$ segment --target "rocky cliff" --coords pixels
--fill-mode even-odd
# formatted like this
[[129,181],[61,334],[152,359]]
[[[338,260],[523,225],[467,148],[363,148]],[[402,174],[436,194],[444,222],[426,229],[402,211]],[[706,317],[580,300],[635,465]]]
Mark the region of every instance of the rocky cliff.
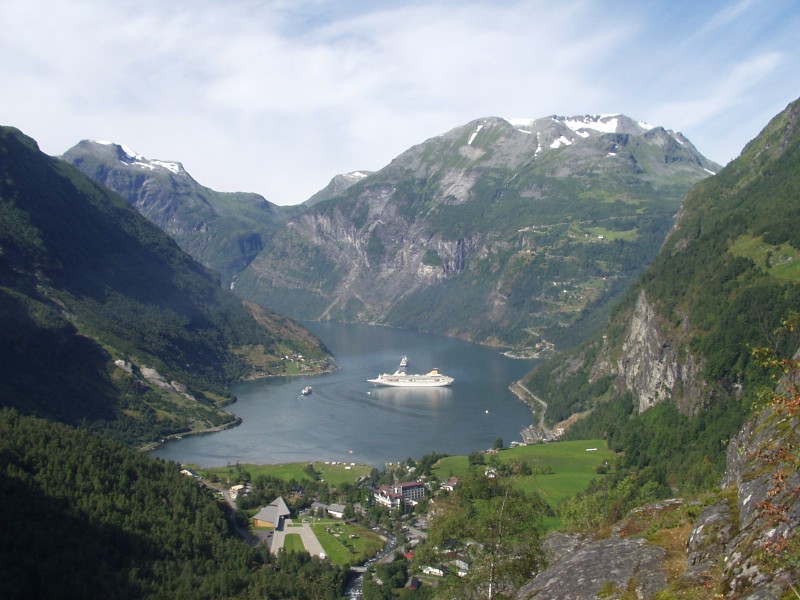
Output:
[[681,329],[677,331],[664,326],[654,307],[648,300],[644,290],[640,290],[623,340],[614,357],[606,344],[600,357],[593,367],[591,377],[593,381],[606,376],[614,376],[618,394],[630,393],[636,401],[636,409],[641,413],[664,401],[673,401],[684,414],[692,414],[699,410],[707,397],[709,386],[702,373],[702,364],[686,346],[686,335],[688,331],[688,319],[683,319]]

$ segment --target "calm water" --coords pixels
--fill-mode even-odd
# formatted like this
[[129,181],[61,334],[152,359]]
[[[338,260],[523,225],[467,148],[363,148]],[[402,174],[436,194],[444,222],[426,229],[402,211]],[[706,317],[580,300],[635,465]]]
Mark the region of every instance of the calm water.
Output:
[[[380,327],[307,322],[306,326],[319,336],[336,357],[340,371],[322,376],[276,378],[239,384],[233,390],[239,400],[228,408],[243,419],[243,424],[230,430],[169,442],[152,454],[182,463],[194,463],[204,467],[221,466],[231,462],[269,464],[310,460],[343,460],[380,466],[387,462],[416,458],[433,451],[451,454],[467,454],[473,450],[489,448],[499,436],[507,445],[513,440],[521,440],[520,431],[532,421],[530,409],[510,392],[507,386],[533,368],[534,361],[512,360],[492,349],[440,336]],[[381,372],[394,372],[403,354],[409,356],[409,373],[426,372],[435,367],[456,379],[450,387],[425,389],[380,388],[365,381]],[[314,387],[311,396],[300,396],[300,390],[307,385]]]

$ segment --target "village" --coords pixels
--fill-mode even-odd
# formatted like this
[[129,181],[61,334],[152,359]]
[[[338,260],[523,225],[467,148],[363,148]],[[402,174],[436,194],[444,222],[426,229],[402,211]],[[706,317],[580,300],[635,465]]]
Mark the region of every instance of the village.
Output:
[[324,461],[275,465],[241,465],[237,463],[211,469],[184,468],[183,473],[196,478],[226,501],[236,530],[248,543],[276,555],[281,552],[305,551],[315,558],[349,570],[364,588],[364,599],[382,596],[366,592],[372,587],[414,589],[413,595],[439,585],[467,580],[480,570],[469,539],[454,540],[444,548],[434,548],[427,542],[442,517],[459,504],[459,495],[474,498],[496,497],[512,487],[527,498],[526,502],[553,527],[557,525],[554,510],[562,500],[586,488],[593,479],[610,473],[616,457],[602,440],[531,444],[511,443],[507,448],[499,437],[489,449],[471,452],[468,456],[426,455],[421,458],[386,464],[384,469],[342,461]]
[[[377,483],[367,475],[356,476],[360,466],[350,463],[330,461],[325,466],[351,475],[357,482],[318,490],[316,486],[306,485],[289,490],[286,498],[281,494],[270,502],[250,509],[253,497],[257,495],[256,481],[240,482],[234,476],[232,485],[225,486],[208,473],[185,467],[181,473],[196,478],[219,494],[232,509],[239,533],[253,545],[268,548],[272,555],[282,551],[305,551],[321,560],[328,560],[340,566],[348,565],[354,574],[369,574],[378,586],[382,583],[371,565],[389,564],[396,560],[413,561],[416,547],[426,538],[431,511],[435,512],[437,500],[452,493],[459,484],[459,477],[450,477],[444,483],[426,475],[393,483]],[[454,555],[447,564],[427,564],[415,566],[406,580],[405,587],[418,588],[425,583],[432,585],[449,573],[464,577],[470,568],[467,562]],[[416,466],[396,463],[387,465],[390,477],[415,474]],[[331,498],[338,501],[322,502],[321,497]],[[486,469],[487,476],[493,476],[493,470]],[[362,501],[349,501],[357,497]]]

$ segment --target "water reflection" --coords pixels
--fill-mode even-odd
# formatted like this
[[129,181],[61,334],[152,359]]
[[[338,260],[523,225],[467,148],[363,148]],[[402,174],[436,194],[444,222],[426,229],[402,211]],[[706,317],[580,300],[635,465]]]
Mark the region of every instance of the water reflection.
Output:
[[402,403],[403,407],[416,404],[425,405],[432,409],[437,407],[437,405],[452,401],[454,396],[452,388],[446,387],[417,388],[387,387],[376,387],[367,393],[384,404],[391,403]]

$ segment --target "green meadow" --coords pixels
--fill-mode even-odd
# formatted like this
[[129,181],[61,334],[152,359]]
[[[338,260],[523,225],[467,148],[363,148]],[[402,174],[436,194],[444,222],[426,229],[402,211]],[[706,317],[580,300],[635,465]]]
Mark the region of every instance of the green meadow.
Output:
[[283,548],[288,552],[299,551],[301,552],[305,550],[305,547],[302,541],[300,534],[287,534],[284,539],[284,544]]
[[[218,467],[198,470],[202,477],[208,478],[215,474],[224,483],[230,475],[232,482],[236,475],[237,471],[246,471],[250,476],[250,480],[254,481],[259,475],[270,476],[285,481],[295,480],[300,481],[311,479],[305,471],[308,462],[265,465],[243,464]],[[354,483],[361,477],[370,473],[372,467],[365,465],[353,465],[349,463],[329,464],[319,461],[311,463],[315,470],[325,482],[334,487],[338,487],[344,483]]]
[[[501,450],[495,455],[501,464],[507,464],[515,460],[528,461],[535,473],[529,476],[520,476],[516,478],[516,485],[527,492],[538,492],[549,505],[554,508],[566,498],[586,489],[591,480],[603,476],[597,474],[596,468],[606,462],[613,466],[616,457],[603,440],[582,440],[523,446]],[[462,477],[469,472],[469,461],[467,456],[452,456],[441,459],[432,468],[440,480],[445,480],[452,476]],[[485,457],[488,466],[493,456],[489,455]]]
[[383,548],[384,542],[378,534],[361,526],[333,520],[315,520],[312,528],[328,558],[335,564],[339,566],[346,564],[360,564],[377,553]]
[[765,242],[762,237],[754,237],[747,235],[742,235],[731,246],[730,250],[734,255],[749,258],[758,265],[764,267],[772,276],[782,280],[795,281],[800,281],[800,252],[787,243],[776,245]]

